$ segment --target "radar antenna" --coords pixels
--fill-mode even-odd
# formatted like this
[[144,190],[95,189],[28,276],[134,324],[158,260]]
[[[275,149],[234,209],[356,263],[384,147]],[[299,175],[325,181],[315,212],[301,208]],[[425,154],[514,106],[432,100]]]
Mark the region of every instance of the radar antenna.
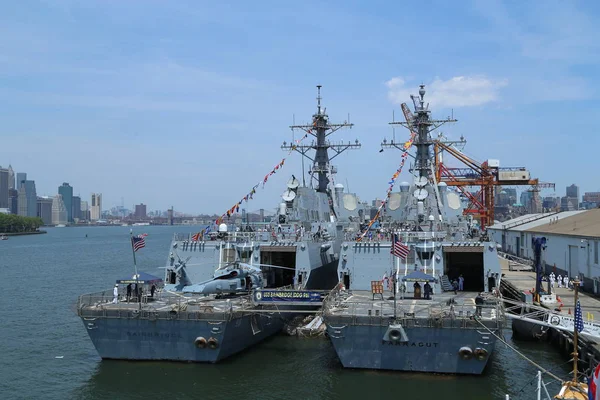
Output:
[[[305,131],[307,135],[311,135],[317,140],[308,145],[292,142],[288,144],[284,141],[281,148],[287,151],[296,151],[312,162],[312,166],[309,172],[318,183],[317,192],[326,193],[330,182],[328,175],[333,172],[330,161],[346,150],[360,148],[361,146],[357,138],[353,144],[352,142],[334,144],[325,139],[339,129],[346,127],[352,128],[353,124],[346,121],[340,124],[330,124],[328,115],[326,113],[326,108],[322,108],[321,101],[321,85],[317,85],[318,92],[317,97],[317,113],[312,116],[312,124],[298,125],[293,125],[289,127],[293,130],[298,129]],[[314,158],[306,154],[313,149],[315,150]],[[328,151],[330,149],[336,153],[330,157]]]

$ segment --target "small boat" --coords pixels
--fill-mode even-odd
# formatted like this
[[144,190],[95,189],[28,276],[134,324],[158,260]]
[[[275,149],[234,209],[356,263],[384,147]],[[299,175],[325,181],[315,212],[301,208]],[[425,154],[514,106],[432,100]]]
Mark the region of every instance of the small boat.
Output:
[[1,235],[0,238],[0,240],[8,240],[8,236],[4,235]]

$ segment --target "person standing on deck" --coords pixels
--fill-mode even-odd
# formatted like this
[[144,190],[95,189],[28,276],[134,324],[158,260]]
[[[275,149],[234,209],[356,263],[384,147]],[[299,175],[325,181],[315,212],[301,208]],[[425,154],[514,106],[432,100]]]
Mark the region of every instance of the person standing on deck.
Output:
[[118,284],[115,284],[113,291],[113,295],[114,297],[112,302],[113,304],[117,304],[118,300]]
[[458,290],[461,291],[465,290],[464,289],[464,278],[462,274],[459,277],[459,286]]
[[131,298],[132,290],[132,285],[133,284],[129,283],[126,288],[126,296],[127,302],[129,302]]
[[555,278],[554,272],[552,272],[549,277],[550,283],[551,288],[554,288]]
[[564,287],[567,288],[569,287],[569,281],[568,276],[566,273],[565,276],[563,278]]

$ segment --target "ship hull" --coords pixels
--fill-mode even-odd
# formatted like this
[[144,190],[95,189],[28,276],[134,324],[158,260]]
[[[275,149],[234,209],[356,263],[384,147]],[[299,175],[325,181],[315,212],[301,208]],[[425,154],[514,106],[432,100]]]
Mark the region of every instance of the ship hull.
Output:
[[337,265],[339,261],[335,260],[324,264],[311,270],[309,278],[306,284],[305,289],[310,290],[329,290],[333,289],[339,280],[337,270]]
[[[242,351],[281,331],[284,321],[278,316],[270,316],[255,314],[248,314],[226,321],[194,320],[158,320],[127,318],[82,318],[89,335],[101,358],[106,359],[137,360],[161,360],[215,363]],[[200,337],[206,339],[215,338],[217,345],[213,350],[208,344],[201,348],[194,342]]]
[[[491,335],[482,337],[482,332],[475,329],[454,329],[425,327],[405,328],[409,340],[405,342],[393,342],[382,340],[387,330],[387,326],[352,325],[336,327],[328,324],[327,332],[343,367],[351,368],[405,371],[416,372],[477,375],[482,374],[494,349],[495,338]],[[467,346],[473,350],[477,348],[485,349],[487,355],[482,359],[472,356],[467,359],[460,354],[460,349]]]

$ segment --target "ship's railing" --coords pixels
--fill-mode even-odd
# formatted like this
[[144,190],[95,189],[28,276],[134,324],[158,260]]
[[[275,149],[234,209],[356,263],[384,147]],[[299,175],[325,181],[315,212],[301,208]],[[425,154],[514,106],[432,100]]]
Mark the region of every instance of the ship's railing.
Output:
[[[479,318],[489,328],[500,329],[504,326],[505,318],[501,303],[497,299],[482,305],[453,303],[445,301],[429,304],[420,304],[408,306],[399,302],[396,307],[395,318],[396,323],[400,323],[406,327],[432,327],[455,328],[480,328],[481,326],[475,319]],[[352,293],[337,287],[323,301],[323,313],[330,324],[340,324],[386,326],[394,319],[394,300],[382,300],[377,298],[373,301],[346,301]],[[422,300],[417,303],[426,301]]]
[[[281,232],[276,231],[242,232],[227,232],[227,235],[220,239],[215,235],[206,235],[199,241],[223,240],[236,243],[248,243],[252,242],[259,243],[266,243],[275,242],[279,243],[286,242],[298,242],[303,241],[307,242],[322,243],[335,239],[333,237],[314,232],[305,232],[304,234],[292,231],[287,231],[283,229]],[[185,233],[175,233],[173,237],[173,241],[184,242],[192,242],[192,238],[193,234]]]
[[[378,233],[374,231],[362,238],[361,242],[391,242],[393,233],[398,234],[403,242],[407,241],[436,240],[444,240],[447,236],[447,231],[435,231],[431,232],[425,231],[426,232],[421,231],[417,232],[409,231],[381,232]],[[362,235],[359,233],[347,233],[345,236],[345,240],[355,240]]]
[[128,302],[124,293],[119,290],[118,303],[113,303],[114,298],[112,290],[107,290],[79,296],[76,306],[78,315],[84,319],[105,318],[130,318],[180,320],[201,320],[226,321],[241,313],[251,310],[254,306],[250,295],[239,296],[230,302],[223,300],[218,303],[208,302],[206,296],[159,291],[153,297],[143,296],[140,303],[136,299]]

